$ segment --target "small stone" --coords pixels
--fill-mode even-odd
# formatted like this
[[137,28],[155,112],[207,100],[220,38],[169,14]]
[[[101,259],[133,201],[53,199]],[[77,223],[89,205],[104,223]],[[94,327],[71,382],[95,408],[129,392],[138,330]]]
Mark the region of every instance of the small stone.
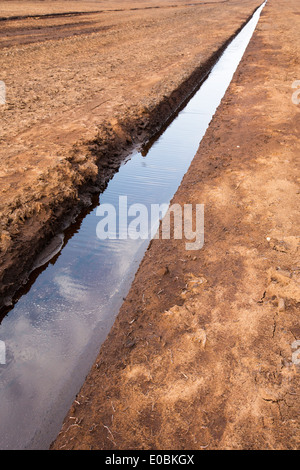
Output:
[[158,273],[159,277],[162,277],[168,274],[169,273],[169,269],[167,265],[166,267],[164,267],[158,270],[157,275]]

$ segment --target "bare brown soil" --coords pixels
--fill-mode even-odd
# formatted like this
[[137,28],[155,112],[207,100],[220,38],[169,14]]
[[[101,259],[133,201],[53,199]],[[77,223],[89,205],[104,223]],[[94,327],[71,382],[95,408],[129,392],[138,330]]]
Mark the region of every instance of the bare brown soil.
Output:
[[[7,103],[0,107],[0,193],[0,307],[10,302],[10,297],[22,283],[33,266],[36,256],[47,243],[50,237],[88,201],[86,193],[101,188],[118,168],[121,152],[137,142],[143,142],[159,129],[193,88],[228,41],[249,17],[260,2],[256,0],[235,0],[189,4],[180,0],[174,4],[170,2],[137,2],[121,2],[8,2],[1,2],[2,16],[11,18],[1,22],[0,43],[1,80],[5,82],[7,90]],[[69,11],[89,14],[41,16]]]
[[22,16],[33,16],[35,17],[45,15],[64,15],[88,12],[124,11],[141,9],[164,8],[171,8],[180,5],[187,5],[221,3],[225,3],[230,0],[197,0],[189,2],[186,0],[112,0],[53,0],[49,1],[41,0],[24,1],[16,0],[2,0],[1,5],[1,18],[14,18]]
[[269,0],[256,31],[231,85],[173,201],[177,203],[205,203],[205,244],[203,249],[192,254],[186,251],[184,240],[155,240],[151,243],[113,328],[66,419],[61,432],[51,448],[60,449],[299,449],[300,438],[299,419],[299,367],[292,360],[292,343],[300,338],[299,313],[300,292],[299,281],[299,105],[292,104],[292,83],[299,78],[300,9],[298,0]]

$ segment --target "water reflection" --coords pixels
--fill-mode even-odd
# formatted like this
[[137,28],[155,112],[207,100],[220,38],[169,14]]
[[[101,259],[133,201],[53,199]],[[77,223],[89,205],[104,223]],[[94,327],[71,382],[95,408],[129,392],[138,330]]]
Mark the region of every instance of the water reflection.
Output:
[[[0,328],[0,340],[5,341],[7,352],[7,365],[0,365],[0,445],[1,449],[47,448],[59,430],[63,419],[95,358],[101,343],[105,338],[121,305],[148,244],[146,240],[99,240],[96,235],[96,227],[99,220],[94,205],[86,216],[71,233],[66,232],[64,248],[46,267],[33,274],[34,282],[30,288],[24,289],[23,294],[12,310],[3,318]],[[231,44],[200,89],[159,139],[141,153],[134,153],[109,183],[105,191],[100,197],[100,204],[109,203],[118,206],[119,195],[128,196],[128,204],[141,203],[146,205],[168,203],[174,194],[193,157],[215,111],[222,98],[249,41],[259,16],[259,10],[254,18]]]

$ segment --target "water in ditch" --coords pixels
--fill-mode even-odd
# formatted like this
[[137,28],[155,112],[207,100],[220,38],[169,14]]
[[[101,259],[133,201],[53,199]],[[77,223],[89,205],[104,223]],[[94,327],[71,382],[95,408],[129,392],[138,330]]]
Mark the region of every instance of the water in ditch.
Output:
[[114,239],[100,240],[95,233],[99,220],[97,209],[101,204],[108,203],[118,207],[120,196],[127,196],[127,204],[140,203],[146,205],[168,203],[174,195],[196,152],[200,142],[226,90],[250,40],[262,9],[262,5],[243,29],[227,48],[199,90],[146,154],[136,152],[123,164],[100,196],[100,200],[92,210],[69,229],[65,235],[68,241],[58,253],[37,274],[35,280],[9,313],[3,319],[0,326],[0,339],[6,345],[6,364],[0,364],[0,449],[47,449],[59,431],[64,417],[96,357],[100,346],[108,334],[150,240]]

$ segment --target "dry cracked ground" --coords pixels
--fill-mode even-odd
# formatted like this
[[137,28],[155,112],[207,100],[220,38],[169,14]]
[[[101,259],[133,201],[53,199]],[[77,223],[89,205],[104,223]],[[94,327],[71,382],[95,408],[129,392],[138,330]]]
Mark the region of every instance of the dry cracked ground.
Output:
[[[300,79],[299,40],[300,7],[297,0],[269,0],[247,51],[173,202],[205,204],[205,245],[199,252],[189,255],[182,240],[154,240],[150,245],[116,321],[52,448],[64,449],[299,449],[299,369],[292,345],[300,338],[299,315],[299,173],[297,169],[299,150],[299,109],[297,92],[291,85]],[[81,203],[82,194],[93,186],[101,186],[123,150],[146,139],[163,124],[207,69],[228,39],[236,33],[261,2],[254,0],[187,2],[182,1],[105,2],[1,2],[0,23],[0,79],[6,83],[7,101],[0,108],[1,129],[0,192],[1,255],[0,260],[1,303],[5,304],[31,268],[36,255],[58,228],[62,218]]]

